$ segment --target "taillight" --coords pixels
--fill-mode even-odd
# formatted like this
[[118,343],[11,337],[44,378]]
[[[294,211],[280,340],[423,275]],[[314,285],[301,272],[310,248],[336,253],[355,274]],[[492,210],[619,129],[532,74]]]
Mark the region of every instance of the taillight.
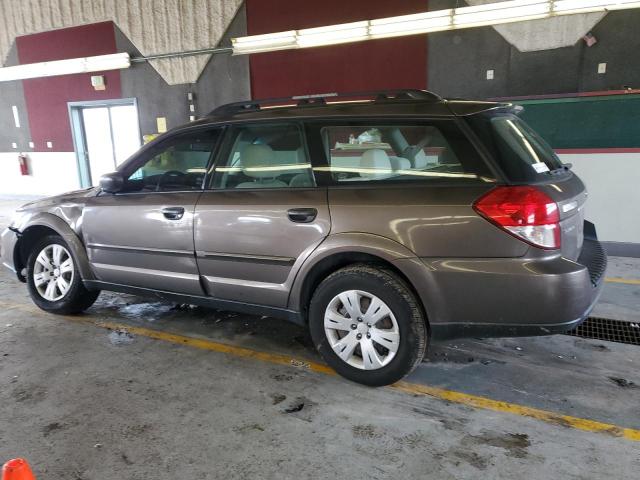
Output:
[[491,222],[515,236],[537,247],[548,249],[559,249],[561,244],[560,218],[557,203],[540,190],[530,186],[503,186],[497,187],[478,199],[473,206],[474,210]]

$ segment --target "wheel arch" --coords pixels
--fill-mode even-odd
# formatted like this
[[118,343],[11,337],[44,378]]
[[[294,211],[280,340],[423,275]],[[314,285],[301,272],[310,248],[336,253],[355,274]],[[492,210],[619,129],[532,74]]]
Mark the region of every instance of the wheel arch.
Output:
[[64,220],[52,214],[46,213],[42,213],[31,218],[27,224],[23,226],[20,232],[20,236],[14,250],[14,261],[15,269],[18,273],[20,279],[24,281],[21,271],[26,267],[27,263],[28,257],[34,244],[41,238],[46,235],[55,234],[61,236],[65,241],[71,250],[77,265],[78,269],[83,280],[90,280],[95,278],[89,264],[88,257],[84,245],[78,236]]
[[308,307],[313,293],[322,280],[334,272],[349,265],[360,263],[375,265],[393,272],[403,281],[416,297],[423,313],[428,330],[430,331],[428,311],[424,296],[416,288],[415,267],[410,269],[404,268],[394,261],[402,259],[410,260],[415,259],[418,265],[426,269],[414,253],[402,245],[390,239],[375,235],[359,233],[355,234],[337,234],[329,237],[307,260],[303,265],[297,275],[289,299],[289,308],[299,312],[305,324],[308,320]]

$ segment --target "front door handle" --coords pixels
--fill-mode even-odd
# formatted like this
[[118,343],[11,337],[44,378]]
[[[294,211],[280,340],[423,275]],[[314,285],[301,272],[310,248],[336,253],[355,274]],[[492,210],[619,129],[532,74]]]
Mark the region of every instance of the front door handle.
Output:
[[318,212],[315,208],[296,208],[288,210],[288,216],[291,221],[297,223],[309,223],[315,220]]
[[185,210],[183,207],[166,207],[161,210],[164,217],[170,220],[179,220],[183,217]]

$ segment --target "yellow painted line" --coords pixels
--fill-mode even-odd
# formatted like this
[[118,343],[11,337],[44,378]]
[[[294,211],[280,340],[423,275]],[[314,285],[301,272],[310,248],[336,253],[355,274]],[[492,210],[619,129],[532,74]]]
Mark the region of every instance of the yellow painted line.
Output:
[[[602,433],[632,441],[640,442],[640,430],[632,429],[587,419],[565,415],[544,410],[440,388],[401,381],[386,388],[414,395],[423,395],[476,408],[537,419],[550,424],[589,432]],[[285,355],[258,351],[247,348],[151,329],[112,322],[97,321],[85,316],[62,316],[60,317],[77,323],[81,323],[112,330],[124,330],[132,334],[172,343],[264,362],[278,365],[302,367],[320,373],[335,376],[336,372],[326,365]],[[15,309],[50,317],[49,315],[34,306],[8,303],[0,301],[0,306],[4,309]]]
[[630,279],[614,277],[607,277],[604,282],[611,283],[627,284],[632,285],[640,285],[640,279]]
[[337,375],[331,368],[325,365],[298,359],[285,355],[258,351],[250,349],[193,337],[189,337],[162,331],[109,322],[93,321],[85,321],[82,323],[87,323],[112,330],[125,330],[130,333],[141,336],[200,349],[229,354],[238,357],[247,358],[264,362],[280,365],[305,367],[312,371],[332,375]]
[[452,402],[487,410],[533,418],[552,424],[590,432],[604,433],[629,440],[640,441],[640,430],[616,426],[592,420],[579,418],[506,402],[494,400],[489,398],[417,384],[402,381],[395,384],[391,387],[407,393],[427,395]]
[[[337,375],[335,371],[326,365],[294,358],[286,355],[264,352],[203,339],[174,334],[168,332],[123,324],[92,319],[87,316],[60,315],[54,317],[63,318],[72,322],[86,324],[112,330],[125,330],[132,334],[200,349],[229,354],[238,357],[246,358],[281,365],[305,367],[312,371],[330,375]],[[0,301],[0,308],[8,310],[19,310],[34,314],[50,317],[51,316],[33,305],[16,304]]]

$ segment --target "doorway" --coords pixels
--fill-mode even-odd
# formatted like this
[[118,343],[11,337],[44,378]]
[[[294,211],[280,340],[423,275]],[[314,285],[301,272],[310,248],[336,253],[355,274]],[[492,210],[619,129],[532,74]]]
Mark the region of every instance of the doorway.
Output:
[[140,148],[141,142],[136,99],[111,100],[86,102],[72,102],[68,103],[73,136],[74,145],[77,157],[79,178],[81,187],[97,186],[100,178],[103,174],[114,171],[117,167]]

